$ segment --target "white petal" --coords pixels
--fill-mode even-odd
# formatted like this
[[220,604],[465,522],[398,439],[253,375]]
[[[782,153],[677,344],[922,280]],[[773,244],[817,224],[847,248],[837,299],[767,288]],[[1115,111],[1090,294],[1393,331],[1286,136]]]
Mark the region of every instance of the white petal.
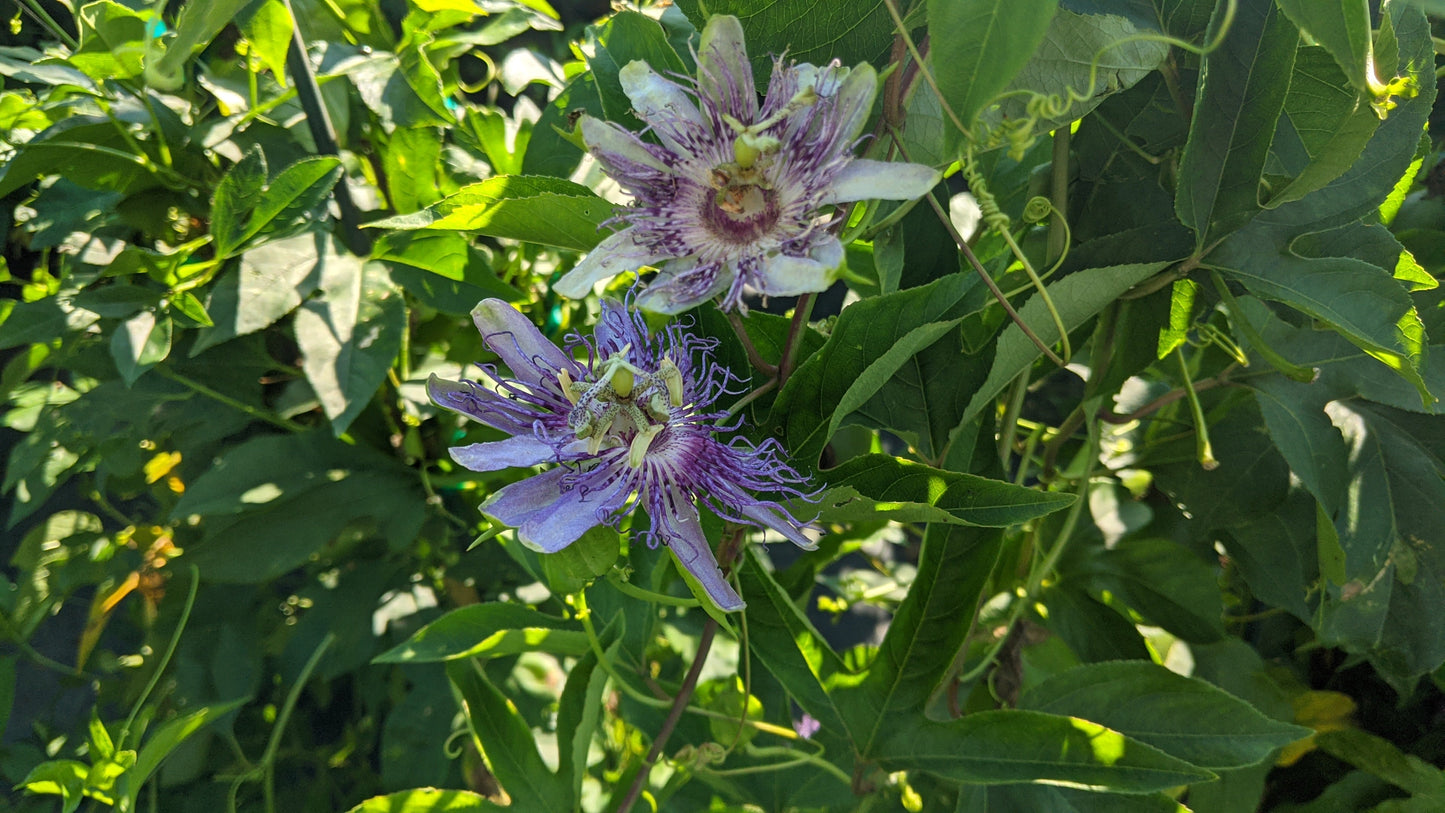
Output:
[[756,85],[746,51],[743,31],[738,19],[730,15],[712,16],[702,34],[698,51],[698,82],[700,93],[718,104],[722,109],[744,123],[751,123],[756,117],[758,109]]
[[664,257],[636,243],[634,229],[625,229],[606,238],[597,246],[575,267],[562,277],[553,287],[556,292],[568,298],[579,299],[589,295],[596,283],[626,271],[633,271],[641,267],[659,262]]
[[790,296],[805,293],[825,291],[830,287],[844,258],[844,250],[838,238],[829,238],[822,246],[815,248],[810,257],[798,257],[780,254],[764,258],[760,279],[750,280],[762,294],[772,296]]
[[668,166],[651,154],[633,134],[615,124],[597,119],[590,116],[583,116],[580,122],[584,140],[591,152],[605,164],[616,166],[620,161],[640,164],[662,172],[671,172]]
[[448,449],[452,459],[467,469],[480,472],[495,471],[515,467],[525,467],[556,460],[556,452],[552,446],[529,436],[517,436],[501,441],[477,443]]
[[838,143],[849,145],[857,139],[871,111],[877,88],[877,74],[869,64],[863,63],[849,70],[837,90],[834,103],[834,115],[838,121]]
[[660,76],[644,61],[634,60],[620,70],[619,77],[623,89],[638,117],[651,126],[668,148],[683,155],[687,150],[679,140],[680,133],[689,127],[703,128],[707,125],[694,102],[679,85]]
[[472,313],[473,320],[490,350],[498,355],[517,379],[530,386],[541,384],[543,370],[555,371],[563,369],[577,372],[577,365],[556,346],[546,339],[533,323],[509,304],[499,299],[487,299],[478,304]]
[[855,159],[846,166],[828,187],[822,202],[826,204],[864,200],[912,200],[928,193],[941,179],[940,173],[931,167],[914,163],[880,161],[868,159]]
[[[735,270],[726,264],[718,267],[715,277],[704,287],[699,286],[699,280],[685,278],[689,273],[696,271],[695,258],[684,259],[666,264],[661,274],[637,297],[637,307],[651,312],[669,315],[681,313],[710,300],[729,288],[735,276]],[[689,263],[689,267],[674,272],[673,268],[684,263]]]

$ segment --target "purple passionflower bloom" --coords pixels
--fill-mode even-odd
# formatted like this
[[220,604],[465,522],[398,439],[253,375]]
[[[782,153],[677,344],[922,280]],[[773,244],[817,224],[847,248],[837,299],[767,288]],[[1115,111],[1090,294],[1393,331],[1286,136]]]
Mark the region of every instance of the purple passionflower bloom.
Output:
[[[478,305],[472,315],[485,343],[511,371],[510,379],[491,366],[481,368],[496,385],[431,378],[427,388],[434,403],[512,435],[509,439],[451,448],[454,461],[476,472],[555,462],[562,465],[500,489],[481,505],[482,513],[517,530],[518,540],[535,551],[550,553],[563,549],[595,525],[616,523],[632,506],[643,506],[652,522],[646,538],[649,545],[666,544],[721,610],[739,610],[745,604],[724,577],[702,531],[697,502],[729,521],[772,528],[804,549],[817,546],[802,530],[806,526],[779,503],[755,497],[752,492],[772,492],[803,498],[805,478],[780,459],[781,446],[771,437],[756,446],[738,435],[725,443],[714,436],[737,429],[738,421],[710,409],[733,377],[712,360],[713,340],[693,336],[674,324],[651,336],[641,317],[614,300],[606,300],[592,339],[570,335],[566,352],[545,339],[530,321],[504,301],[489,298]],[[585,348],[585,361],[573,359],[577,348]]]
[[844,248],[838,236],[839,218],[819,210],[837,203],[869,199],[907,200],[926,194],[940,179],[931,166],[854,158],[853,153],[877,90],[877,74],[866,62],[848,70],[834,63],[821,67],[776,61],[764,102],[759,102],[739,20],[731,16],[714,16],[703,31],[697,54],[698,77],[676,81],[660,76],[646,62],[632,61],[620,71],[620,82],[636,113],[661,143],[653,145],[615,124],[584,115],[580,123],[584,141],[605,171],[636,199],[614,219],[626,227],[608,237],[554,286],[563,295],[580,299],[599,281],[644,266],[658,267],[659,275],[638,298],[638,306],[662,313],[679,313],[720,295],[725,310],[739,306],[744,284],[765,295],[792,295],[827,290],[844,261]]

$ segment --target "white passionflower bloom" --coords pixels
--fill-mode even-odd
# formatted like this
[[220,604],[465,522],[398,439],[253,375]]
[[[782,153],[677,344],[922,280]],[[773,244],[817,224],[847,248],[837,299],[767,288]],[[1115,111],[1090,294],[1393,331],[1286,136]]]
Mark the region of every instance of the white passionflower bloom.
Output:
[[854,158],[853,152],[877,91],[877,75],[867,63],[852,68],[776,62],[765,99],[759,103],[739,21],[733,16],[715,16],[701,33],[696,81],[664,79],[643,61],[632,61],[619,72],[622,85],[634,109],[660,143],[652,144],[614,123],[584,116],[579,124],[586,144],[599,163],[635,200],[614,219],[626,227],[608,237],[556,285],[556,291],[573,298],[585,296],[598,281],[648,265],[660,272],[638,299],[639,306],[664,313],[678,313],[720,295],[724,310],[737,307],[745,284],[766,295],[783,296],[826,290],[845,259],[836,217],[820,210],[833,204],[868,199],[907,200],[926,194],[939,180],[939,172],[925,165]]

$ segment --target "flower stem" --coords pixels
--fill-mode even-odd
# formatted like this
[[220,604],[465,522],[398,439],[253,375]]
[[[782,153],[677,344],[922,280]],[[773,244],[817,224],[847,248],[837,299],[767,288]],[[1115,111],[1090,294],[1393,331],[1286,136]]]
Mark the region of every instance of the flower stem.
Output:
[[703,629],[696,654],[665,720],[622,802],[617,809],[619,813],[628,813],[641,794],[653,767],[681,717],[695,689],[705,661],[718,629],[718,622],[710,616]]
[[794,314],[786,340],[784,354],[781,361],[778,374],[779,385],[784,384],[792,372],[796,359],[816,298],[814,293],[805,293],[800,296],[794,310]]
[[763,359],[747,333],[746,329],[736,311],[729,311],[726,317],[733,328],[748,357],[749,361],[753,367],[767,376],[775,378],[778,374],[778,367],[769,363]]

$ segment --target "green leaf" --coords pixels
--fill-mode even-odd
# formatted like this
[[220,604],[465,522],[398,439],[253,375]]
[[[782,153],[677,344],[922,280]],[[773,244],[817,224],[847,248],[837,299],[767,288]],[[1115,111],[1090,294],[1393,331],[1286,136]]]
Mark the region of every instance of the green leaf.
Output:
[[669,43],[661,25],[657,21],[638,12],[623,11],[613,16],[600,26],[587,29],[588,40],[591,50],[587,60],[593,74],[606,118],[633,130],[642,130],[643,123],[631,113],[632,105],[623,90],[619,76],[620,70],[632,61],[641,59],[662,75],[687,73],[687,68]]
[[1286,100],[1270,150],[1287,178],[1282,187],[1269,195],[1264,207],[1275,208],[1321,188],[1348,170],[1358,159],[1381,121],[1368,105],[1362,103],[1330,56],[1321,47],[1305,46],[1298,51]]
[[1044,492],[974,475],[941,470],[884,454],[870,454],[851,459],[837,467],[820,473],[828,488],[817,498],[822,520],[828,522],[854,522],[885,518],[900,522],[934,522],[1004,528],[1066,508],[1076,500],[1072,494]]
[[[1353,222],[1376,212],[1410,167],[1436,95],[1435,82],[1429,78],[1434,59],[1428,23],[1419,10],[1402,3],[1386,5],[1386,13],[1398,38],[1399,63],[1418,74],[1419,95],[1400,103],[1376,129],[1359,158],[1343,173],[1315,192],[1261,214],[1259,220],[1290,229],[1289,234],[1320,230]],[[1195,123],[1200,120],[1196,110]]]
[[[1202,248],[1246,222],[1259,208],[1260,181],[1269,154],[1270,138],[1283,109],[1289,83],[1282,79],[1291,73],[1299,37],[1298,31],[1276,8],[1274,2],[1242,2],[1220,47],[1205,56],[1189,136],[1181,161],[1175,206],[1179,219],[1196,233],[1196,246]],[[1209,39],[1214,40],[1226,14],[1226,5],[1220,4],[1211,23]]]
[[236,583],[253,583],[275,578],[319,555],[344,527],[371,518],[394,547],[411,544],[421,523],[425,498],[412,472],[391,457],[369,449],[349,446],[318,431],[304,434],[262,436],[228,449],[188,488],[171,513],[172,518],[207,517],[204,540],[187,551],[208,580]]
[[[799,461],[813,462],[842,418],[838,414],[845,400],[855,404],[881,387],[909,360],[892,349],[901,342],[907,348],[920,346],[923,340],[963,318],[984,308],[988,296],[971,275],[954,274],[924,286],[861,301],[842,311],[826,344],[797,368],[776,399],[769,421],[783,433],[785,444]],[[914,400],[910,404],[915,411],[919,406]]]
[[335,237],[318,232],[313,232],[273,241],[245,252],[235,272],[223,274],[211,288],[207,305],[216,327],[201,331],[190,353],[193,358],[213,346],[268,327],[293,311],[314,293],[332,265],[355,263]]
[[[559,746],[559,775],[570,780],[573,798],[582,798],[582,787],[589,763],[588,754],[604,712],[603,693],[609,677],[605,669],[599,668],[597,656],[589,649],[568,672],[567,681],[558,703],[557,722],[557,735]],[[615,652],[615,643],[608,653]]]
[[1045,785],[966,785],[961,788],[959,803],[954,813],[1010,813],[1014,811],[1027,811],[1031,813],[1190,813],[1190,809],[1185,807],[1166,793],[1144,795],[1111,793],[1065,787],[1052,787]]
[[1310,729],[1275,721],[1242,700],[1203,681],[1179,675],[1157,664],[1138,661],[1120,661],[1080,666],[1052,676],[1024,692],[1018,707],[1056,714],[1085,717],[1199,767],[1219,770],[1258,764],[1278,748],[1312,734]]
[[442,790],[434,788],[417,788],[372,798],[350,809],[347,813],[491,813],[510,809],[491,802],[485,797],[470,791],[460,790]]
[[89,769],[82,763],[72,760],[51,760],[36,765],[18,785],[30,793],[39,794],[60,795],[62,798],[61,813],[73,813],[79,806],[83,798],[82,789]]
[[[1169,263],[1155,262],[1094,268],[1078,271],[1046,287],[1066,329],[1074,331],[1129,289],[1163,269]],[[1015,323],[1008,323],[999,338],[994,360],[987,378],[968,403],[958,424],[960,428],[980,414],[1009,383],[1032,366],[1043,354]],[[1017,312],[1040,340],[1049,346],[1057,343],[1061,337],[1041,298],[1035,295]]]
[[400,290],[394,285],[385,266],[340,255],[322,271],[321,296],[306,301],[296,317],[295,329],[304,372],[339,437],[376,394],[401,349],[406,326],[406,310]]
[[467,231],[492,237],[507,238],[584,251],[594,247],[602,238],[598,228],[612,216],[613,206],[585,187],[559,178],[543,176],[498,176],[466,187],[422,211],[368,223],[367,227],[406,230],[426,229],[452,231]]
[[376,657],[374,663],[428,663],[472,657],[497,657],[535,651],[575,657],[589,651],[587,636],[576,622],[553,617],[520,605],[490,602],[466,606],[452,611],[414,633],[407,641]]
[[[51,127],[57,134],[47,138],[48,130],[20,147],[0,168],[0,196],[5,196],[39,178],[58,175],[75,184],[90,189],[133,194],[159,185],[156,166],[145,156],[134,155],[126,146],[108,143],[115,131],[93,133],[78,126],[61,131]],[[82,140],[92,136],[108,140],[104,143]]]
[[1004,90],[1029,60],[1044,39],[1058,4],[1057,0],[1041,0],[1022,4],[996,0],[927,0],[930,66],[945,101],[964,126],[971,127],[976,116]]
[[1075,583],[1049,584],[1040,593],[1040,601],[1048,611],[1042,622],[1063,641],[1082,663],[1119,660],[1147,659],[1151,656],[1148,647],[1133,623],[1115,609],[1095,599]]
[[1140,81],[1163,62],[1170,50],[1165,43],[1147,37],[1161,34],[1156,26],[1141,27],[1137,21],[1119,14],[1081,13],[1063,7],[1051,19],[1042,41],[1006,88],[1004,92],[1027,91],[1025,95],[1008,96],[983,114],[984,121],[996,127],[1004,120],[1027,120],[1033,117],[1028,108],[1031,97],[1037,93],[1064,102],[1062,111],[1038,119],[1033,128],[1034,133],[1046,133],[1082,118],[1111,95],[1124,91]]
[[286,76],[286,60],[293,37],[294,23],[283,0],[263,0],[250,6],[251,12],[239,21],[240,30],[258,59],[276,77]]
[[1286,304],[1324,322],[1415,385],[1425,405],[1435,401],[1420,372],[1426,351],[1424,327],[1408,292],[1388,270],[1352,257],[1323,257],[1302,255],[1312,247],[1307,236],[1292,240],[1279,230],[1260,222],[1231,236],[1207,257],[1209,265],[1242,282],[1256,296]]
[[1336,520],[1350,581],[1340,588],[1328,584],[1319,624],[1322,639],[1370,653],[1378,669],[1399,687],[1445,662],[1445,631],[1428,619],[1445,610],[1445,505],[1445,464],[1439,439],[1445,436],[1445,421],[1439,418],[1418,416],[1357,400],[1331,402],[1325,409],[1350,451],[1347,492],[1350,496]]
[[168,356],[171,349],[173,326],[171,318],[165,314],[158,314],[152,310],[143,310],[121,324],[113,334],[110,346],[111,354],[125,383],[130,386],[145,372]]
[[0,300],[0,350],[32,343],[47,343],[62,336],[79,334],[99,320],[99,314],[76,306],[72,301],[56,297],[49,297],[33,302],[20,302],[12,299]]
[[132,804],[149,778],[159,767],[163,760],[191,736],[211,723],[245,704],[248,698],[239,698],[234,700],[204,707],[167,721],[154,730],[140,749],[133,769],[128,777]]
[[1121,733],[1087,720],[1023,710],[980,711],[944,724],[931,722],[895,728],[875,754],[884,770],[923,770],[953,782],[996,784],[1050,782],[1135,793],[1156,791],[1213,778],[1215,774],[1166,754]]
[[1107,591],[1151,622],[1190,642],[1212,642],[1224,637],[1223,608],[1215,570],[1182,545],[1169,539],[1131,537],[1120,542],[1113,549],[1096,549],[1086,556],[1067,557],[1060,574],[1069,582],[1087,587],[1092,592]]
[[852,734],[855,749],[867,758],[894,729],[908,725],[905,721],[919,720],[926,702],[964,642],[969,625],[961,621],[972,616],[1000,553],[1002,533],[933,525],[925,535],[917,573],[860,685],[840,688],[834,695]]
[[508,699],[490,682],[475,662],[462,660],[447,663],[447,673],[459,695],[476,745],[486,760],[489,768],[511,799],[511,807],[519,810],[562,811],[573,809],[574,804],[568,784],[547,768],[537,750],[531,728]]
[[442,197],[442,133],[439,128],[430,126],[399,127],[390,134],[383,156],[389,200],[397,213],[411,213],[437,202]]
[[[284,169],[269,183],[256,192],[257,172],[265,170],[265,164],[256,150],[232,169],[241,174],[229,185],[223,180],[213,204],[212,225],[218,259],[232,256],[249,241],[267,235],[283,235],[287,230],[305,223],[323,205],[343,173],[339,159],[329,156],[302,159]],[[258,155],[259,166],[250,160],[250,155]]]
[[1331,56],[1357,92],[1363,94],[1372,93],[1371,82],[1378,82],[1378,78],[1370,75],[1374,68],[1370,12],[1367,0],[1343,0],[1337,3],[1316,3],[1309,0],[1275,0],[1280,9],[1300,29],[1305,32]]
[[826,730],[837,733],[846,732],[844,718],[833,694],[838,683],[855,681],[840,659],[767,569],[759,561],[756,553],[748,549],[740,572],[742,595],[750,600],[746,612],[748,627],[747,643],[753,655],[786,690],[804,711],[819,721]]
[[[0,730],[4,730],[13,709],[16,691],[16,667],[18,655],[0,656]],[[7,613],[3,621],[7,634],[9,633],[9,618]],[[13,610],[13,606],[4,609]]]
[[234,22],[236,17],[252,0],[211,0],[204,3],[189,3],[182,6],[177,20],[175,37],[166,42],[164,53],[154,66],[148,65],[147,81],[169,90],[179,89],[184,82],[184,65],[203,49],[228,25]]
[[142,61],[145,54],[146,25],[151,15],[144,15],[111,0],[97,0],[81,7],[75,17],[80,46],[66,61],[95,79],[130,79],[143,73]]
[[883,0],[872,0],[844,5],[817,4],[806,7],[806,12],[768,0],[679,0],[678,5],[698,30],[704,29],[709,15],[729,14],[739,18],[746,34],[746,43],[755,78],[765,87],[774,55],[788,54],[795,61],[823,65],[835,59],[848,68],[866,60],[881,68],[885,64],[894,35],[894,26]]
[[1321,750],[1385,780],[1417,797],[1424,797],[1438,804],[1445,804],[1445,772],[1416,756],[1402,752],[1396,745],[1388,740],[1354,728],[1346,728],[1319,733],[1314,740]]
[[523,157],[521,174],[525,176],[543,175],[566,178],[577,168],[584,154],[580,146],[564,136],[573,132],[575,125],[574,114],[603,115],[602,104],[595,77],[589,70],[574,79],[544,108],[534,130]]
[[568,595],[580,591],[593,581],[611,571],[613,565],[619,558],[621,541],[617,530],[607,526],[596,526],[583,533],[579,539],[557,552],[539,555],[547,584],[555,595]]

